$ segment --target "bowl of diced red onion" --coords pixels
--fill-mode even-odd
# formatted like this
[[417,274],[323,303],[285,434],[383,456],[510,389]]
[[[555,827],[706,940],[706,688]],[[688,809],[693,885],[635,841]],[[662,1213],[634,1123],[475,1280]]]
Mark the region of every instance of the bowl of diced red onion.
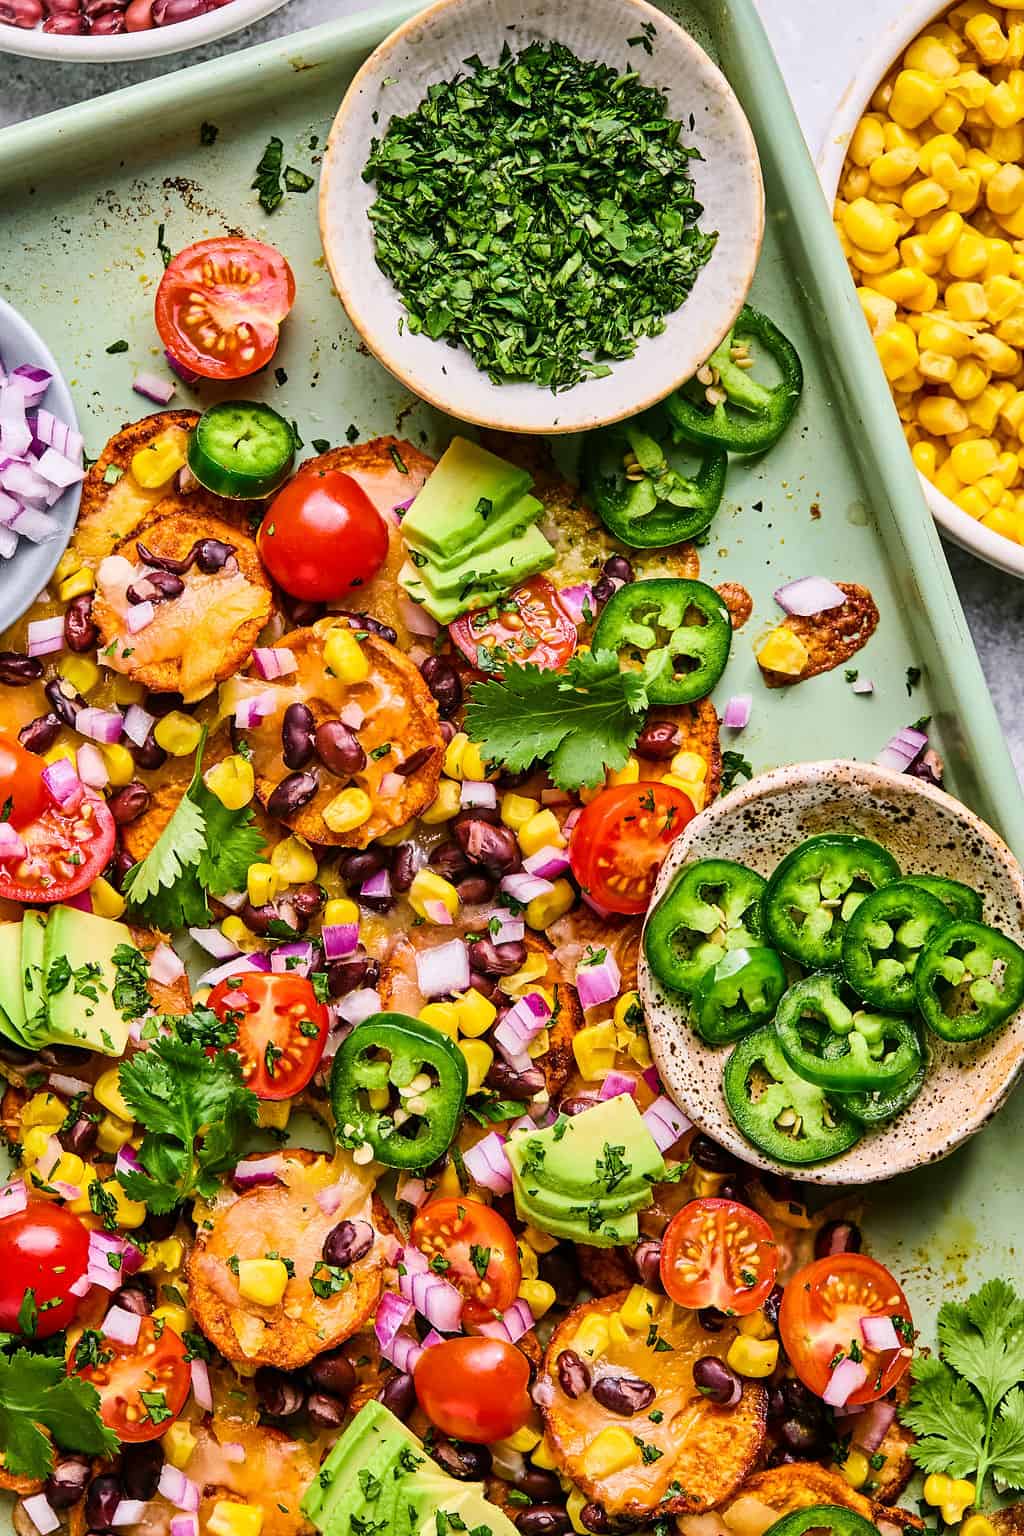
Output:
[[0,631],[20,617],[46,586],[66,546],[77,517],[83,477],[83,445],[70,392],[43,340],[17,311],[0,298]]
[[0,52],[71,62],[101,62],[149,58],[191,49],[242,29],[283,6],[288,0],[0,0]]

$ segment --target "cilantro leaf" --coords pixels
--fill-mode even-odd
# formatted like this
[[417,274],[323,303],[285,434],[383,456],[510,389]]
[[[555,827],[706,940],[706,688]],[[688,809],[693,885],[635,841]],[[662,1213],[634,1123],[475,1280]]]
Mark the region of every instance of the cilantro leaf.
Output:
[[12,1475],[45,1479],[54,1466],[54,1448],[42,1429],[47,1429],[60,1448],[92,1455],[113,1455],[119,1446],[116,1436],[104,1426],[99,1416],[99,1397],[94,1387],[79,1377],[65,1375],[64,1359],[19,1350],[11,1357],[0,1357],[0,1442],[3,1468]]
[[909,1402],[900,1411],[901,1421],[918,1435],[918,1442],[909,1450],[913,1460],[927,1473],[943,1473],[956,1477],[967,1477],[978,1465],[985,1433],[984,1413],[978,1396],[940,1360],[934,1357],[919,1358],[912,1363],[912,1384]]
[[992,1432],[990,1449],[991,1461],[991,1473],[999,1485],[1016,1490],[1024,1489],[1024,1393],[1018,1385],[1002,1401]]
[[[181,879],[186,871],[197,864],[205,848],[205,825],[202,813],[186,792],[150,853],[127,872],[123,887],[124,893],[135,908],[148,908],[147,915],[154,912],[154,899],[165,911],[169,910],[168,893]],[[207,914],[204,901],[202,913],[195,917],[189,912],[184,923],[203,922]],[[185,925],[176,921],[165,926],[176,927]]]
[[265,839],[256,825],[252,812],[247,807],[234,811],[228,809],[212,794],[200,780],[191,795],[202,813],[206,827],[205,846],[196,871],[200,885],[213,897],[244,888],[249,865],[258,861],[266,846]]
[[1024,1303],[1005,1280],[993,1279],[985,1284],[963,1304],[948,1302],[941,1307],[937,1321],[937,1334],[943,1359],[978,1391],[985,1402],[997,1403],[1010,1389],[1024,1378]]
[[614,652],[577,652],[563,673],[530,666],[507,665],[501,679],[490,679],[472,686],[465,727],[472,739],[481,743],[482,756],[514,772],[523,771],[539,760],[547,760],[550,777],[559,788],[571,789],[598,784],[609,771],[623,767],[642,727],[648,697],[643,673],[621,670]]

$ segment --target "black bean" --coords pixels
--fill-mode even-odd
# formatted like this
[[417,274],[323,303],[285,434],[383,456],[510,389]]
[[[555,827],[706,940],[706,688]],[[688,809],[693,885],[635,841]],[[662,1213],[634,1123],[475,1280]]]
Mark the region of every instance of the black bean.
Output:
[[340,611],[348,620],[350,627],[357,630],[364,629],[391,644],[397,644],[397,632],[392,626],[388,625],[365,613],[359,613]]
[[497,944],[488,939],[480,939],[469,943],[468,948],[470,963],[472,967],[489,975],[500,976],[512,975],[522,967],[527,957],[527,951],[525,943],[521,941],[513,941]]
[[486,1445],[451,1440],[444,1436],[436,1436],[431,1449],[431,1457],[451,1476],[460,1480],[482,1480],[490,1474],[492,1465],[491,1453]]
[[85,1495],[91,1472],[91,1461],[83,1456],[67,1456],[57,1461],[53,1471],[44,1486],[44,1494],[53,1509],[64,1509],[73,1506]]
[[589,1367],[575,1351],[566,1348],[559,1355],[557,1361],[557,1372],[560,1386],[565,1395],[574,1400],[579,1398],[591,1388],[591,1373]]
[[808,1456],[816,1449],[820,1436],[820,1425],[805,1418],[793,1416],[785,1419],[778,1425],[778,1434],[788,1449],[802,1456]]
[[528,1509],[519,1510],[515,1514],[515,1524],[522,1536],[563,1536],[572,1530],[572,1523],[564,1506],[549,1504],[538,1504]]
[[101,1474],[93,1479],[88,1488],[85,1505],[85,1520],[88,1525],[94,1527],[111,1527],[114,1513],[123,1496],[122,1486],[118,1477],[111,1474]]
[[391,870],[391,887],[398,892],[409,891],[418,867],[418,855],[412,843],[403,843],[395,847]]
[[155,1495],[164,1462],[163,1449],[158,1440],[123,1445],[121,1452],[121,1476],[128,1499],[150,1500]]
[[65,644],[72,652],[81,653],[91,649],[97,644],[98,630],[92,619],[92,593],[86,593],[73,598],[65,611],[63,627]]
[[652,1238],[638,1243],[633,1251],[633,1262],[641,1283],[649,1289],[660,1292],[662,1288],[660,1270],[662,1243]]
[[379,980],[380,972],[379,962],[373,959],[363,951],[357,951],[352,954],[329,962],[327,966],[328,988],[332,998],[341,997],[359,988],[375,986]]
[[537,1067],[532,1067],[520,1073],[501,1060],[495,1059],[488,1070],[485,1080],[488,1086],[496,1090],[500,1096],[523,1102],[530,1100],[546,1086],[543,1071]]
[[147,1215],[144,1225],[146,1234],[152,1241],[161,1241],[171,1236],[175,1231],[178,1220],[178,1209],[176,1208],[168,1212],[158,1213],[150,1211]]
[[155,1288],[145,1275],[136,1275],[127,1280],[111,1297],[111,1305],[117,1305],[137,1316],[145,1316],[152,1312],[156,1301]]
[[324,1261],[329,1265],[346,1268],[365,1256],[374,1245],[374,1229],[368,1221],[345,1219],[334,1227],[324,1239],[322,1254]]
[[469,875],[457,883],[456,890],[461,902],[465,905],[476,905],[492,901],[495,893],[495,884],[492,878],[483,874]]
[[393,771],[400,777],[410,776],[418,771],[432,756],[434,751],[433,747],[423,747],[414,752],[400,763],[396,765]]
[[495,980],[478,971],[471,968],[470,973],[470,987],[476,990],[489,1001],[496,1002],[500,995],[499,989]]
[[151,771],[159,769],[166,762],[167,752],[157,742],[154,735],[155,726],[148,734],[144,742],[140,745],[129,742],[128,749],[136,766],[144,771]]
[[255,1372],[254,1385],[261,1410],[271,1417],[278,1418],[292,1417],[302,1409],[305,1403],[305,1393],[300,1383],[293,1377],[275,1368],[263,1366]]
[[524,1463],[523,1470],[512,1479],[514,1487],[529,1497],[534,1505],[555,1504],[563,1497],[560,1480],[553,1472]]
[[560,1112],[570,1117],[580,1114],[593,1107],[598,1101],[597,1094],[580,1093],[563,1100],[559,1106]]
[[448,659],[437,656],[428,656],[420,665],[420,671],[437,705],[439,715],[444,719],[451,718],[462,703],[463,693],[461,680],[455,666]]
[[189,571],[197,558],[198,541],[195,542],[186,556],[182,558],[154,554],[142,541],[137,541],[136,549],[140,562],[151,569],[180,576]]
[[339,1349],[317,1356],[306,1369],[307,1380],[318,1390],[347,1401],[356,1385],[356,1372],[348,1358]]
[[288,892],[288,901],[301,919],[309,920],[321,910],[326,900],[326,894],[323,888],[314,882],[308,882]]
[[436,845],[428,855],[428,864],[453,883],[457,883],[471,872],[471,865],[462,850],[453,842],[446,841]]
[[354,731],[339,719],[322,722],[315,730],[315,749],[319,758],[330,771],[342,778],[349,778],[363,769],[367,761],[366,752]]
[[842,1220],[833,1220],[824,1225],[815,1236],[815,1257],[820,1258],[836,1256],[846,1252],[860,1252],[862,1245],[862,1237],[859,1227],[854,1223]]
[[310,1395],[307,1402],[307,1414],[310,1424],[318,1428],[329,1429],[340,1428],[346,1415],[347,1404],[329,1393],[317,1392]]
[[439,723],[442,741],[445,746],[449,744],[457,733],[456,728],[451,720],[441,719]]
[[717,1143],[702,1133],[698,1133],[691,1142],[690,1151],[691,1160],[700,1168],[710,1172],[726,1174],[735,1172],[737,1166],[735,1158]]
[[493,826],[501,826],[501,816],[498,807],[480,806],[460,810],[450,823],[450,828],[460,843],[464,840],[457,837],[459,828],[473,822],[484,822]]
[[294,598],[282,591],[281,595],[281,606],[293,627],[309,627],[325,614],[326,610],[325,604]]
[[108,807],[117,825],[127,825],[137,820],[149,808],[151,797],[149,789],[140,780],[133,780],[116,791],[108,800]]
[[118,891],[122,890],[124,880],[128,872],[136,862],[126,850],[120,848],[115,853],[104,873],[106,878]]
[[508,827],[491,825],[487,820],[475,814],[466,822],[457,822],[453,830],[456,840],[470,862],[497,876],[506,875],[521,865],[521,853],[514,833]]
[[175,691],[150,693],[145,702],[145,707],[148,712],[158,719],[175,710],[182,708],[184,702],[183,695]]
[[96,1122],[83,1115],[79,1117],[67,1131],[61,1132],[59,1139],[65,1150],[84,1159],[96,1146],[98,1131]]
[[742,1392],[742,1383],[736,1372],[718,1357],[711,1355],[700,1358],[693,1366],[693,1380],[700,1392],[718,1406],[733,1407],[738,1403]]
[[416,1404],[416,1396],[412,1375],[405,1373],[399,1373],[390,1377],[378,1395],[378,1400],[391,1412],[402,1421],[406,1420]]
[[613,596],[616,589],[615,585],[611,578],[606,575],[602,575],[592,588],[592,595],[595,605],[603,605]]
[[37,657],[31,657],[24,653],[13,651],[1,651],[0,656],[0,685],[8,687],[23,687],[40,678],[43,673],[43,662]]
[[313,799],[319,787],[319,781],[316,774],[311,772],[293,772],[281,781],[272,792],[267,802],[266,809],[273,818],[281,820],[294,815]]
[[614,554],[604,561],[601,572],[606,576],[624,583],[631,583],[634,579],[634,573],[633,568],[629,560],[621,554]]
[[364,849],[352,851],[343,851],[338,863],[338,872],[347,887],[360,887],[366,880],[389,865],[391,857],[391,851],[376,845]]
[[85,700],[80,696],[67,684],[63,683],[60,679],[54,678],[45,684],[44,692],[53,712],[57,715],[63,724],[73,727],[79,710],[85,707]]
[[728,1321],[727,1314],[712,1306],[698,1310],[698,1321],[703,1330],[713,1334],[720,1333]]
[[21,1066],[35,1059],[34,1052],[0,1036],[0,1060],[12,1065]]
[[601,1536],[609,1530],[610,1524],[608,1517],[602,1505],[595,1501],[587,1503],[580,1511],[580,1521],[588,1531],[594,1532],[596,1536]]
[[679,728],[670,721],[653,721],[644,726],[637,740],[636,751],[640,757],[657,760],[670,759],[679,748],[680,738]]
[[238,915],[245,926],[253,933],[263,938],[269,933],[271,923],[280,920],[276,908],[271,902],[255,907],[247,900],[239,910]]
[[296,770],[304,768],[314,756],[314,740],[315,720],[311,710],[304,702],[296,701],[289,705],[284,714],[281,731],[283,760],[289,769]]
[[149,601],[158,602],[179,597],[184,592],[184,583],[178,575],[162,570],[154,570],[137,583],[128,587],[125,594],[128,602],[134,605]]
[[774,1327],[778,1326],[779,1313],[783,1296],[783,1289],[781,1285],[775,1284],[764,1302],[762,1308],[766,1320]]
[[609,1375],[595,1379],[592,1389],[593,1395],[600,1404],[611,1412],[627,1417],[646,1409],[654,1400],[656,1393],[654,1385],[642,1379],[627,1374]]
[[45,714],[37,717],[19,730],[18,737],[20,743],[26,750],[38,754],[46,753],[56,740],[61,728],[62,722],[56,713],[49,711]]
[[195,548],[196,563],[201,571],[208,574],[213,573],[223,568],[229,558],[235,554],[235,546],[212,538],[199,540]]

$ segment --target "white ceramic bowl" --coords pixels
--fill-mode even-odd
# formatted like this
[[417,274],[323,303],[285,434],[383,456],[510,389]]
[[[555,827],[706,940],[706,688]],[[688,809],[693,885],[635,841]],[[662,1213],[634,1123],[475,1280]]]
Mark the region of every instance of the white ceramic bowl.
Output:
[[[653,895],[657,903],[682,865],[710,856],[737,860],[767,877],[782,857],[806,837],[829,831],[857,832],[879,842],[894,855],[904,872],[942,874],[970,885],[984,898],[984,920],[1024,944],[1024,871],[996,833],[959,801],[916,778],[864,763],[838,760],[794,765],[762,774],[713,804],[693,820],[672,846]],[[969,1045],[953,1046],[929,1034],[930,1065],[923,1089],[913,1104],[889,1124],[868,1132],[848,1151],[829,1162],[799,1167],[778,1163],[757,1151],[739,1132],[725,1104],[721,1074],[731,1046],[707,1046],[684,1022],[678,1002],[655,980],[641,952],[640,980],[653,1056],[666,1089],[693,1123],[746,1163],[821,1185],[863,1184],[883,1180],[944,1157],[981,1128],[1000,1109],[1024,1066],[1024,1006],[994,1035]]]
[[[935,0],[907,0],[895,9],[893,22],[880,33],[873,47],[861,58],[832,118],[817,159],[818,174],[829,206],[833,206],[852,134],[876,88],[901,53],[924,27],[951,8],[948,0],[936,5]],[[945,535],[955,543],[990,564],[1017,577],[1024,577],[1024,546],[986,528],[967,514],[921,475],[922,491],[933,515]]]
[[[323,162],[320,189],[320,227],[326,257],[336,288],[355,327],[378,359],[415,393],[458,419],[513,431],[550,433],[582,430],[635,414],[690,378],[730,328],[750,286],[763,234],[764,194],[752,130],[727,82],[695,41],[661,11],[640,0],[441,0],[394,31],[371,55],[350,86],[333,124]],[[494,384],[465,351],[398,329],[403,310],[397,291],[376,264],[368,210],[377,195],[374,185],[361,180],[372,137],[383,135],[391,116],[413,112],[431,84],[465,72],[464,60],[474,53],[493,64],[504,42],[516,50],[537,39],[563,41],[577,56],[635,68],[644,81],[667,89],[670,115],[686,121],[693,112],[697,126],[689,138],[706,156],[691,164],[698,200],[704,205],[703,228],[720,232],[717,244],[685,304],[670,317],[661,336],[641,340],[633,358],[614,363],[609,377],[585,381],[559,395],[529,383]],[[647,23],[655,28],[652,57],[626,45]]]
[[[50,510],[60,524],[61,535],[38,545],[21,538],[13,557],[0,561],[0,631],[4,630],[25,612],[46,585],[65,549],[76,521],[81,495],[81,484],[67,489]],[[9,368],[25,363],[42,368],[54,375],[44,400],[44,408],[77,430],[78,424],[74,406],[67,384],[46,344],[24,318],[4,300],[0,298],[0,353]]]
[[195,19],[145,31],[108,36],[62,36],[0,24],[0,52],[61,62],[88,63],[128,61],[159,57],[185,51],[239,31],[282,7],[288,0],[230,0],[229,4]]

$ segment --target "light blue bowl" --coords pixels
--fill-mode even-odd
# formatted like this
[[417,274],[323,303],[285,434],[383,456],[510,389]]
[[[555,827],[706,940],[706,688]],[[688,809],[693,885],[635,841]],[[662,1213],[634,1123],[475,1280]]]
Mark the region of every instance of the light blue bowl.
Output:
[[[21,538],[13,557],[0,560],[0,631],[6,629],[25,613],[50,579],[67,545],[76,522],[81,496],[81,482],[68,488],[49,511],[62,530],[57,536],[38,545]],[[0,354],[9,370],[23,363],[43,368],[54,375],[43,402],[45,409],[77,430],[78,424],[73,401],[66,382],[46,344],[28,322],[0,297]]]

